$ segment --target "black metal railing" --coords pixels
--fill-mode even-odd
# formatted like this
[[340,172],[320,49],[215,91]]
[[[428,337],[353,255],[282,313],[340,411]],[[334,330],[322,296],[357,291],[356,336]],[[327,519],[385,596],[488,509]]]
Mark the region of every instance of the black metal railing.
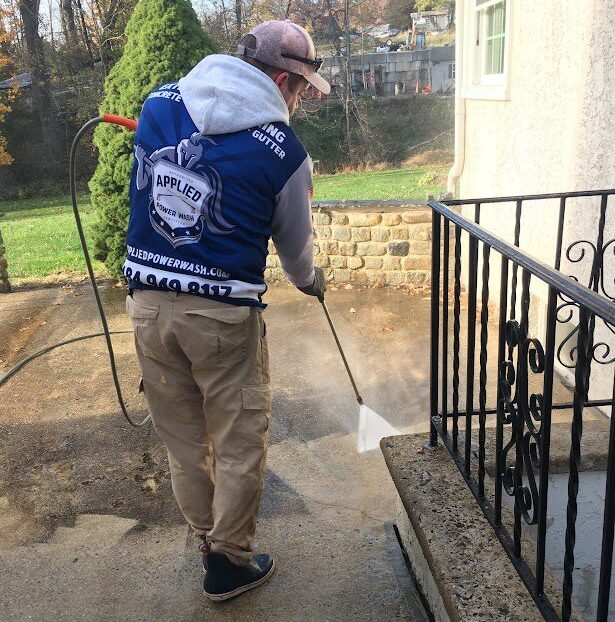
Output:
[[[615,263],[607,261],[615,252],[615,240],[606,238],[609,201],[615,190],[463,200],[429,201],[432,215],[431,367],[430,372],[430,444],[434,447],[441,438],[545,619],[567,622],[572,616],[575,543],[584,410],[600,407],[611,411],[600,568],[595,620],[604,622],[608,619],[615,511],[615,379],[610,367],[615,361],[615,294],[613,290]],[[570,410],[569,455],[563,586],[555,596],[545,588],[546,533],[549,515],[548,495],[553,412]],[[535,224],[540,205],[553,207],[558,221],[541,223],[545,230],[555,230],[552,266],[537,259],[523,249],[523,238],[535,239],[535,232],[523,230],[524,217]],[[515,216],[509,243],[481,226],[481,215],[507,206]],[[524,524],[535,525],[535,551],[530,559],[524,556]],[[588,235],[580,240],[575,216],[582,213]],[[494,478],[487,477],[487,449],[494,455]],[[503,509],[503,495],[512,497],[512,510]],[[564,400],[554,401],[554,381]],[[503,214],[498,212],[498,231],[502,228]],[[572,274],[581,263],[587,264],[585,270]],[[572,389],[565,389],[566,373]],[[595,217],[587,216],[590,204]],[[586,202],[581,212],[578,201]],[[463,216],[469,210],[473,219]]]

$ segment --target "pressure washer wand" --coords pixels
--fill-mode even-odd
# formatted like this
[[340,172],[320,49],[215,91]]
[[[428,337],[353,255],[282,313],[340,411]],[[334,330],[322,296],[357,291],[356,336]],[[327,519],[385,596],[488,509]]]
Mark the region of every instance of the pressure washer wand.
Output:
[[336,331],[323,296],[323,297],[318,299],[322,305],[324,311],[338,348],[344,364],[355,394],[358,404],[363,406],[363,400],[359,393],[348,363]]

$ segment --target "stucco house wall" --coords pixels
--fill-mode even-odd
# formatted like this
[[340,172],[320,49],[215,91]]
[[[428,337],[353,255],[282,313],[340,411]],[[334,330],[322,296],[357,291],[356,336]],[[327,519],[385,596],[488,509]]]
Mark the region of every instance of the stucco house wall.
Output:
[[[475,89],[468,88],[468,76],[457,71],[457,87],[465,96],[465,163],[458,184],[457,195],[462,198],[515,195],[610,188],[615,186],[615,40],[615,0],[584,0],[582,4],[555,0],[509,0],[506,97],[498,99],[482,99]],[[520,245],[526,251],[554,266],[559,201],[524,204]],[[577,239],[596,240],[600,198],[568,200],[564,232],[564,251]],[[508,241],[513,241],[515,205],[495,207],[483,206],[480,223]],[[594,366],[592,381],[594,397],[609,397],[613,371],[611,366]],[[544,335],[546,288],[534,285],[532,292],[535,301],[534,330],[540,336]],[[561,268],[564,273],[578,275],[583,283],[592,259],[587,252],[584,261],[575,264],[563,256]],[[609,200],[604,240],[615,238],[615,196]],[[464,58],[473,53],[474,42],[468,28],[457,44],[462,46]],[[476,0],[458,0],[458,14],[465,14],[466,27]],[[491,267],[493,300],[497,300],[498,258]],[[598,326],[597,337],[603,336],[614,348],[612,334]],[[614,262],[610,252],[608,286],[612,288]],[[473,208],[464,208],[465,215],[473,218]]]
[[[563,3],[558,0],[515,0],[511,18],[510,35],[509,98],[503,102],[466,98],[466,162],[459,186],[460,196],[486,196],[611,187],[615,168],[615,97],[615,56],[612,45],[615,38],[615,0],[584,0],[582,11],[577,3]],[[463,41],[466,49],[471,42]],[[476,0],[464,0],[468,5]]]

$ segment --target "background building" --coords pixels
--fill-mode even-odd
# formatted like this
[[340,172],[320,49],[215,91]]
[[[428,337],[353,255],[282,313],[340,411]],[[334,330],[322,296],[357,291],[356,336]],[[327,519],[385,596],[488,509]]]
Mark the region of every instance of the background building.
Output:
[[[455,86],[455,45],[420,50],[358,54],[351,56],[351,71],[354,90],[370,90],[375,96],[392,95],[416,91],[418,81],[418,90],[422,92],[427,86],[433,93],[452,93]],[[336,88],[343,84],[346,60],[345,56],[329,56],[324,59],[322,72]]]

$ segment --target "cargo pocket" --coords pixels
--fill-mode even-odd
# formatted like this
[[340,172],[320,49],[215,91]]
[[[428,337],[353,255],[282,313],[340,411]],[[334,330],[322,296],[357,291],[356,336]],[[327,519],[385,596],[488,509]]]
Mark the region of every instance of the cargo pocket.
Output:
[[267,431],[271,414],[272,393],[270,385],[248,385],[242,387],[242,395],[243,409],[249,411],[261,411],[264,416],[264,427],[263,432]]
[[132,296],[127,296],[126,301],[126,311],[132,321],[136,340],[139,347],[145,356],[159,360],[165,359],[167,354],[160,337],[158,322],[159,307],[152,305],[145,305],[134,300]]
[[[207,336],[216,342],[207,344],[209,350],[215,349],[215,354],[217,361],[222,362],[226,361],[237,362],[245,359],[247,352],[247,341],[248,321],[251,309],[246,306],[240,306],[234,307],[228,304],[228,308],[186,309],[185,315],[192,317],[197,333],[201,333],[204,341],[208,341]],[[199,353],[194,352],[194,357],[199,358]]]

